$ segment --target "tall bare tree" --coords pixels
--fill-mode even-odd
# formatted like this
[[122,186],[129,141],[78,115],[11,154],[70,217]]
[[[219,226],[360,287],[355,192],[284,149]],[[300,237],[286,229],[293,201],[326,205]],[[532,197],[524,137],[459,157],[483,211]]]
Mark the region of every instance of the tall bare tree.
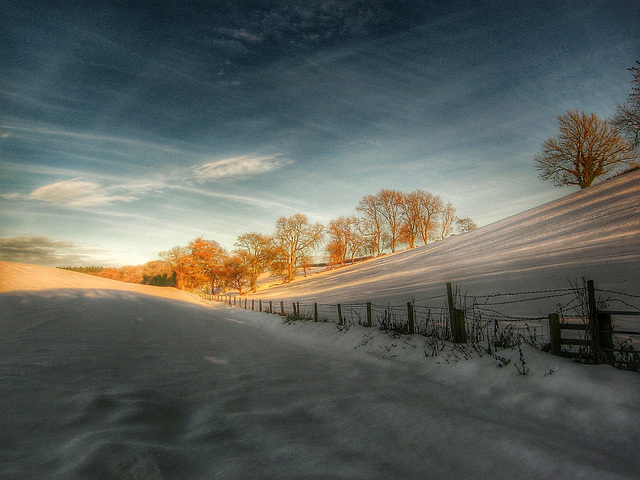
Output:
[[386,222],[390,236],[390,243],[391,251],[395,252],[399,237],[401,224],[401,214],[403,194],[399,191],[395,190],[384,189],[377,193],[379,213]]
[[244,260],[247,266],[247,272],[252,292],[257,292],[257,282],[260,275],[269,270],[270,266],[276,255],[274,241],[273,237],[271,236],[255,232],[240,235],[234,245],[238,248],[237,252]]
[[448,202],[444,209],[440,214],[439,222],[440,234],[440,238],[444,239],[451,235],[454,226],[457,220],[456,213],[456,209],[451,202]]
[[556,136],[549,139],[543,143],[542,153],[535,156],[536,166],[543,180],[550,180],[557,186],[571,186],[576,185],[583,189],[590,186],[596,178],[610,173],[621,167],[629,165],[637,158],[637,151],[606,121],[601,120],[593,113],[589,115],[575,110],[570,110],[565,114],[558,117],[561,132]]
[[276,223],[275,241],[279,245],[286,256],[287,268],[287,280],[291,281],[294,276],[295,270],[298,265],[298,258],[302,256],[309,251],[316,249],[323,240],[324,226],[318,223],[310,224],[306,215],[300,214],[296,214],[290,217],[282,217]]
[[351,255],[352,261],[362,243],[360,231],[358,231],[359,221],[355,216],[340,216],[339,218],[329,222],[326,230],[328,237],[327,249],[331,263],[338,263],[343,267],[348,256]]
[[620,133],[636,148],[640,147],[640,61],[636,61],[636,66],[629,69],[633,75],[633,81],[632,92],[629,96],[627,102],[618,108],[613,119],[613,123]]
[[429,240],[435,237],[434,233],[436,229],[437,218],[444,209],[444,204],[440,196],[421,190],[415,190],[420,203],[421,220],[420,231],[420,235],[425,245],[427,244]]
[[415,246],[416,239],[420,234],[422,230],[422,224],[423,210],[421,200],[421,192],[418,190],[402,195],[402,201],[401,208],[402,216],[401,237],[402,241],[408,244],[409,248],[414,248]]
[[383,219],[379,210],[379,204],[377,196],[369,194],[363,197],[356,208],[362,215],[362,220],[360,223],[359,230],[365,237],[372,250],[372,255],[381,256],[383,248],[383,238],[384,234]]
[[242,295],[244,287],[250,282],[250,278],[249,266],[245,258],[237,254],[228,257],[224,262],[223,267],[223,276],[225,284],[238,290],[239,294]]

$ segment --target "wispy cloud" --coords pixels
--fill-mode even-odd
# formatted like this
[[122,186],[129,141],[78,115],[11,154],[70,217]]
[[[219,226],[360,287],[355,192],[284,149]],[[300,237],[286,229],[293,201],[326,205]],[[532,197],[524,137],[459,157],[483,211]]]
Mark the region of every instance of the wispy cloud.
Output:
[[65,138],[77,141],[78,140],[89,142],[103,142],[115,145],[122,145],[131,148],[139,148],[148,150],[159,151],[175,154],[184,155],[184,151],[174,146],[151,142],[134,138],[130,138],[110,135],[104,135],[89,133],[85,133],[73,130],[54,128],[22,122],[13,118],[10,123],[1,126],[13,133],[30,133],[47,136]]
[[118,202],[128,202],[136,199],[136,197],[128,195],[118,195],[113,193],[108,189],[103,188],[100,184],[94,182],[81,179],[72,179],[53,183],[39,188],[33,191],[28,197],[30,199],[56,204],[79,207],[106,205]]
[[265,156],[251,155],[244,155],[235,157],[223,159],[206,163],[194,169],[194,175],[197,180],[204,181],[214,181],[232,177],[252,176],[261,174],[278,169],[291,163],[291,161],[282,158],[278,155],[269,155]]

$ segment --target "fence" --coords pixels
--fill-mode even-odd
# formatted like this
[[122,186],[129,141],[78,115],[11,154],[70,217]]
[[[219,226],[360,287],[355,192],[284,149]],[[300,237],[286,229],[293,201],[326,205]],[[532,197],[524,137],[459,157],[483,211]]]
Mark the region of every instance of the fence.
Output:
[[[566,288],[474,296],[464,295],[448,283],[443,290],[443,294],[402,304],[352,303],[330,304],[290,302],[245,298],[235,295],[201,295],[209,300],[223,302],[235,307],[276,314],[291,319],[304,319],[319,322],[332,322],[340,326],[358,325],[383,329],[393,334],[418,334],[433,340],[436,349],[439,342],[449,341],[482,345],[490,352],[499,347],[510,347],[525,342],[537,348],[590,363],[604,363],[640,371],[640,318],[639,295],[597,289],[590,280],[583,286],[573,286]],[[553,313],[545,315],[526,315],[523,311],[540,310],[554,304]],[[608,308],[612,305],[622,305],[626,310]],[[614,329],[612,318],[621,325]],[[636,319],[621,322],[620,317]]]

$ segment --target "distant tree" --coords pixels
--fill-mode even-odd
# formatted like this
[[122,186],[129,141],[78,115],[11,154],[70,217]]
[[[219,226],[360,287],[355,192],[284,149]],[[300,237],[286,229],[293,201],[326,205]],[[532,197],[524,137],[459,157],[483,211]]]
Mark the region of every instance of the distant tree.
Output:
[[384,189],[377,193],[379,213],[386,222],[390,236],[390,243],[391,251],[395,252],[399,238],[401,223],[401,214],[403,195],[400,191]]
[[437,219],[444,209],[444,204],[440,196],[421,190],[416,190],[415,192],[420,204],[420,213],[421,217],[420,228],[420,235],[425,245],[427,244],[430,239],[437,238],[435,233],[437,225]]
[[629,69],[633,75],[633,81],[632,92],[629,96],[627,102],[618,108],[613,119],[612,123],[625,138],[636,148],[640,147],[640,61],[636,61],[636,66]]
[[184,257],[188,256],[190,252],[188,247],[180,246],[176,246],[167,251],[160,252],[159,255],[160,259],[164,262],[167,270],[173,279],[173,282],[179,289],[185,280],[182,276],[183,272],[179,270],[180,261]]
[[329,255],[330,262],[340,264],[340,266],[344,266],[346,259],[350,254],[353,259],[362,243],[362,237],[358,230],[359,222],[355,216],[340,216],[339,218],[329,222],[326,232],[328,236],[327,251]]
[[227,286],[238,290],[239,294],[242,295],[244,287],[250,284],[250,271],[248,263],[246,262],[246,258],[236,254],[237,255],[230,256],[226,258],[223,264],[222,275]]
[[260,275],[269,270],[271,263],[275,260],[276,254],[273,237],[255,232],[250,232],[239,236],[235,244],[238,248],[237,253],[244,258],[246,262],[251,289],[254,293],[257,292],[257,282]]
[[576,185],[583,189],[590,186],[596,178],[610,173],[623,166],[630,165],[637,157],[637,153],[629,143],[606,121],[601,120],[593,113],[589,115],[575,110],[570,110],[565,114],[558,117],[561,132],[556,136],[549,139],[543,143],[542,153],[535,156],[536,166],[543,180],[550,180],[557,186],[569,186]]
[[205,239],[200,237],[189,243],[189,255],[180,258],[178,269],[179,274],[178,276],[182,281],[183,286],[187,288],[194,288],[205,287],[213,291],[223,290],[225,286],[224,277],[224,263],[227,258],[227,252],[215,241]]
[[176,285],[174,273],[163,260],[156,260],[148,262],[142,266],[143,279],[141,283],[158,286],[174,286]]
[[421,201],[421,195],[419,190],[418,190],[402,195],[401,211],[402,217],[402,224],[400,232],[400,238],[402,242],[408,244],[409,248],[414,248],[415,246],[416,239],[420,234],[422,230],[422,223],[423,211]]
[[448,202],[445,208],[440,214],[439,224],[440,230],[440,238],[444,239],[451,235],[455,223],[457,219],[456,214],[455,216],[456,210],[454,206],[453,206],[451,202]]
[[296,214],[290,217],[282,217],[276,223],[276,231],[274,237],[277,245],[285,255],[287,266],[287,280],[290,281],[293,279],[298,262],[298,258],[309,251],[317,248],[323,239],[324,226],[318,223],[314,224],[310,224],[306,215],[300,214]]
[[355,209],[362,214],[362,218],[359,224],[359,232],[366,238],[365,242],[371,251],[371,255],[380,256],[383,250],[384,234],[383,218],[380,212],[379,201],[377,195],[365,195]]
[[456,222],[458,227],[459,232],[468,232],[477,229],[477,225],[475,223],[471,218],[467,217],[465,218],[458,218]]
[[308,253],[307,252],[303,252],[302,254],[298,256],[297,262],[297,266],[303,270],[304,277],[307,277],[308,270],[313,266],[313,260],[312,256]]

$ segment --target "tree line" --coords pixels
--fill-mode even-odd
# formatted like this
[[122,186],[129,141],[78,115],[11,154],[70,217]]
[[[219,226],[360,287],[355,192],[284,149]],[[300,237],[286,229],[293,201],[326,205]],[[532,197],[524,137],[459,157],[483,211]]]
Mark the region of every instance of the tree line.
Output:
[[259,277],[268,272],[286,282],[291,281],[299,270],[305,273],[314,263],[314,254],[322,254],[329,268],[342,266],[357,259],[380,256],[387,252],[396,252],[400,245],[413,248],[419,245],[446,238],[456,232],[467,232],[477,227],[471,218],[458,218],[452,202],[445,202],[440,196],[419,189],[408,193],[383,188],[378,193],[364,196],[352,214],[338,217],[326,225],[310,222],[307,216],[301,213],[279,218],[272,234],[250,232],[237,236],[233,251],[228,251],[216,241],[200,237],[193,240],[186,246],[177,246],[159,254],[160,259],[141,266],[129,266],[118,269],[102,269],[97,275],[131,282],[165,286],[175,286],[182,289],[204,289],[210,292],[222,292],[232,289],[244,293],[248,290],[256,293]]

